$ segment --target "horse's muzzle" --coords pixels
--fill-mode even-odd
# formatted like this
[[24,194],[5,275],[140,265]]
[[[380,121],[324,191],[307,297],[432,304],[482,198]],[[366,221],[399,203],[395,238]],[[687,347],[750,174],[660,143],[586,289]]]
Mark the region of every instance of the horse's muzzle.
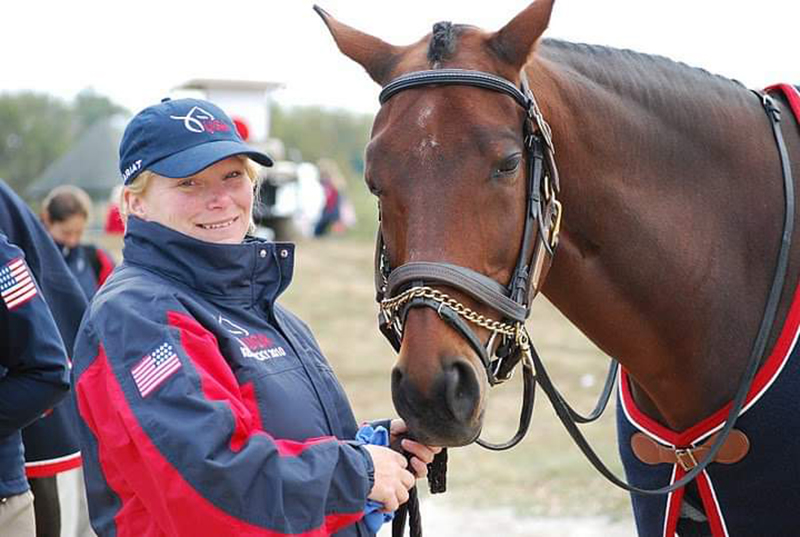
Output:
[[421,442],[433,445],[452,447],[466,445],[474,441],[480,433],[483,415],[482,391],[477,371],[465,358],[443,360],[441,369],[437,371],[424,391],[405,372],[401,366],[395,367],[392,373],[392,397],[396,409],[407,425],[411,436]]

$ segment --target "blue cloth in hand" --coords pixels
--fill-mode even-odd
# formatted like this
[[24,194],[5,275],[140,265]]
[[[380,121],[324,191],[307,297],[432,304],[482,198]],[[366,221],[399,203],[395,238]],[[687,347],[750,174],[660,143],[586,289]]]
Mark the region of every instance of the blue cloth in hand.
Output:
[[[377,533],[383,524],[390,521],[394,518],[394,512],[382,512],[383,504],[373,500],[368,499],[364,511],[364,522],[371,532]],[[361,427],[356,434],[356,440],[367,444],[389,447],[389,433],[383,425],[375,428],[368,424]]]

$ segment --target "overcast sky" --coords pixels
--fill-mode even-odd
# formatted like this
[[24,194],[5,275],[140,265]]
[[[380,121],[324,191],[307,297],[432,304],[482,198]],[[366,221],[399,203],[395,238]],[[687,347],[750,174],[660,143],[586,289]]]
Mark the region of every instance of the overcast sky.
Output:
[[[341,107],[359,111],[376,111],[378,88],[358,66],[340,54],[320,18],[312,11],[312,0],[229,0],[210,2],[181,0],[95,1],[83,0],[57,1],[15,0],[3,3],[0,37],[0,92],[30,89],[69,98],[89,86],[135,112],[167,95],[170,89],[191,78],[228,78],[277,81],[286,85],[274,95],[280,103]],[[796,0],[755,1],[733,0],[557,0],[547,35],[573,41],[626,48],[661,55],[760,87],[776,82],[800,83],[800,60],[797,56],[797,28],[800,3]],[[528,4],[527,0],[317,0],[333,17],[399,46],[418,40],[436,21],[449,20],[497,30]]]

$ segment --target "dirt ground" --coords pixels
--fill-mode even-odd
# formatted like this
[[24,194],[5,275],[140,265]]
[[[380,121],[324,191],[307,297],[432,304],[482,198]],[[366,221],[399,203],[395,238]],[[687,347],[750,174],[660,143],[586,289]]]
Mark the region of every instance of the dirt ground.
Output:
[[[501,537],[629,537],[637,535],[632,520],[614,521],[608,517],[598,516],[550,516],[532,517],[520,516],[510,508],[462,509],[448,504],[447,499],[437,498],[429,498],[421,507],[423,535],[433,537],[463,537],[468,536]],[[377,537],[391,537],[391,524],[386,523]]]

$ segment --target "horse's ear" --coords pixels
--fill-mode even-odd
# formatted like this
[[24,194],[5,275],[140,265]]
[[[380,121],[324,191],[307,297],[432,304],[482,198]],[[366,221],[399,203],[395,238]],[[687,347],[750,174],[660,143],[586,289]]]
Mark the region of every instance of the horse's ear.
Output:
[[516,68],[521,69],[528,61],[537,41],[541,37],[548,25],[555,0],[535,0],[526,8],[501,29],[492,36],[490,43],[493,49],[499,54],[502,59]]
[[342,53],[362,66],[374,81],[381,85],[385,84],[388,76],[400,55],[400,48],[389,44],[373,36],[361,32],[338,21],[320,7],[315,4],[314,9],[322,18],[332,35],[338,47]]

